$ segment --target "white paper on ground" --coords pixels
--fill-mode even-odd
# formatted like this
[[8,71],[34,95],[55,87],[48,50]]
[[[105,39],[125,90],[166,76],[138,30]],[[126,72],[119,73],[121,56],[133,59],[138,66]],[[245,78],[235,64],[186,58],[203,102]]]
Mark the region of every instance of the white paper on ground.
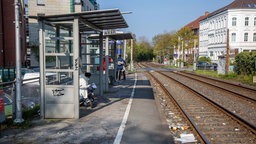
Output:
[[183,143],[196,142],[197,142],[197,141],[194,136],[193,134],[180,134],[180,138],[175,139],[178,141],[181,141]]

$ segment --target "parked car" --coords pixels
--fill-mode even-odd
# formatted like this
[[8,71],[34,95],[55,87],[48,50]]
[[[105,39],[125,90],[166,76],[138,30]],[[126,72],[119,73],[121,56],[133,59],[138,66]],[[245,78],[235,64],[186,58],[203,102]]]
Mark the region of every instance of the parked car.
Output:
[[209,70],[213,68],[213,65],[209,64],[211,63],[205,62],[197,62],[197,66],[196,64],[198,70],[199,69]]
[[34,70],[26,68],[21,68],[21,73],[23,77],[26,73],[34,73]]
[[212,63],[212,64],[214,71],[217,71],[218,65],[217,63]]
[[33,69],[23,68],[21,68],[21,72],[22,76],[23,84],[29,83],[37,81],[39,81],[39,79],[33,80],[29,80],[28,82],[28,79],[39,78],[39,73],[34,71]]

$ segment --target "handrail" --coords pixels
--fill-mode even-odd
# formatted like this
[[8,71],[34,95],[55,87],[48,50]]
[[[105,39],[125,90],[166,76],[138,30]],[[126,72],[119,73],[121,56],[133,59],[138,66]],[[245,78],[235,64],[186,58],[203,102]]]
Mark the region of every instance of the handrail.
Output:
[[10,85],[16,82],[15,80],[13,81],[6,82],[2,82],[1,81],[0,86],[5,85]]
[[[7,82],[2,82],[1,81],[0,86],[5,85],[10,85],[16,82],[16,80]],[[38,79],[38,81],[40,77],[35,77],[37,78],[32,78],[24,80],[22,80],[22,82],[31,81],[29,80],[34,80]]]

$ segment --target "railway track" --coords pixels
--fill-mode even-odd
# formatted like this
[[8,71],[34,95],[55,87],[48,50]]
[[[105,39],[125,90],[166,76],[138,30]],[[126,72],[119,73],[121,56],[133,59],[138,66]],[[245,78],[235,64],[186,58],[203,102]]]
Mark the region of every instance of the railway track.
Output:
[[200,81],[197,80],[190,77],[185,77],[176,72],[175,73],[171,72],[161,72],[161,74],[176,80],[182,83],[188,87],[199,93],[208,99],[220,106],[228,112],[235,116],[238,120],[239,119],[245,123],[251,128],[256,129],[256,117],[252,117],[256,115],[256,110],[255,112],[256,106],[256,102],[250,98],[247,98],[246,96],[235,93],[234,93],[230,90],[226,90],[219,87],[217,87],[206,82]]
[[235,94],[239,95],[239,96],[244,98],[255,102],[256,100],[256,89],[251,88],[236,84],[221,80],[208,77],[200,75],[198,75],[193,73],[181,72],[180,72],[176,74],[179,74],[185,76],[194,80],[200,81],[219,88],[230,92]]
[[[194,80],[193,81],[187,77],[173,73],[167,72],[161,72],[152,71],[148,73],[155,83],[157,83],[166,94],[172,102],[172,105],[177,105],[182,112],[193,129],[193,133],[197,136],[198,141],[204,143],[256,143],[255,126],[255,119],[256,115],[254,109],[246,116],[241,114],[244,112],[242,108],[239,112],[234,110],[229,108],[222,103],[217,102],[217,101],[210,98],[200,91],[208,91],[208,93],[212,93],[213,89],[208,88],[213,85],[204,86],[207,84],[202,85],[202,82]],[[238,94],[230,94],[231,92],[227,91],[230,95],[229,97],[232,102],[230,103],[237,103],[240,107],[240,101],[244,101],[244,106],[248,103],[248,107],[243,107],[246,109],[250,108],[255,108],[255,102],[249,98],[239,98],[235,99],[230,97],[239,97],[233,95],[240,95]],[[218,91],[218,93],[224,93],[225,89],[215,88],[214,91]],[[218,97],[219,101],[227,101],[226,96]],[[190,81],[192,84],[192,86],[187,84],[186,81]],[[192,87],[194,85],[198,86],[198,88]],[[144,65],[143,67],[149,67]]]

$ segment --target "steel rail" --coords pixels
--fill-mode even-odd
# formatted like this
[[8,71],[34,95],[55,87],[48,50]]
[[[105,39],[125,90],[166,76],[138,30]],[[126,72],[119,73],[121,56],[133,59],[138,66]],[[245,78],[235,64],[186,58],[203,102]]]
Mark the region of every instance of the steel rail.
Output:
[[194,129],[198,134],[202,142],[203,141],[204,143],[208,143],[206,144],[210,143],[210,142],[200,129],[196,124],[194,121],[189,115],[180,105],[172,96],[170,93],[158,79],[150,73],[149,72],[145,72],[147,73],[159,84],[162,89],[174,103],[182,113],[187,120],[188,121],[189,121]]
[[186,73],[200,77],[206,78],[209,79],[223,83],[238,87],[240,88],[241,87],[248,90],[255,92],[256,92],[256,89],[248,87],[238,84],[231,83],[226,81],[224,81],[214,78],[208,77],[201,75],[196,74],[194,73],[181,71],[181,73],[185,73],[188,74]]
[[[196,81],[197,81],[207,84],[211,86],[216,87],[223,90],[230,92],[230,93],[238,95],[238,96],[243,98],[247,100],[249,100],[255,103],[256,101],[256,99],[254,99],[250,97],[244,95],[228,89],[226,88],[224,88],[220,86],[213,84],[212,84],[208,82],[203,81],[189,76],[186,76],[189,74],[184,74],[183,72],[181,73],[174,73],[176,74],[186,77],[190,79],[192,79]],[[215,81],[217,81],[221,83],[222,83],[222,81],[218,80]],[[207,77],[203,77],[201,78],[207,79]],[[231,85],[229,86],[237,86],[235,85],[229,84]],[[198,77],[202,77],[197,75],[196,75]],[[213,79],[209,78],[211,80],[215,80]],[[223,83],[227,84],[228,83],[224,82]],[[256,92],[256,90],[253,91]],[[171,72],[173,73],[175,72]]]
[[215,107],[224,112],[229,116],[238,122],[243,125],[247,128],[251,130],[255,135],[256,133],[256,126],[252,123],[235,114],[219,104],[212,100],[199,93],[199,92],[194,90],[180,82],[174,79],[167,75],[162,73],[163,72],[157,72],[181,84],[188,89],[197,94],[209,102],[209,103],[214,105]]

